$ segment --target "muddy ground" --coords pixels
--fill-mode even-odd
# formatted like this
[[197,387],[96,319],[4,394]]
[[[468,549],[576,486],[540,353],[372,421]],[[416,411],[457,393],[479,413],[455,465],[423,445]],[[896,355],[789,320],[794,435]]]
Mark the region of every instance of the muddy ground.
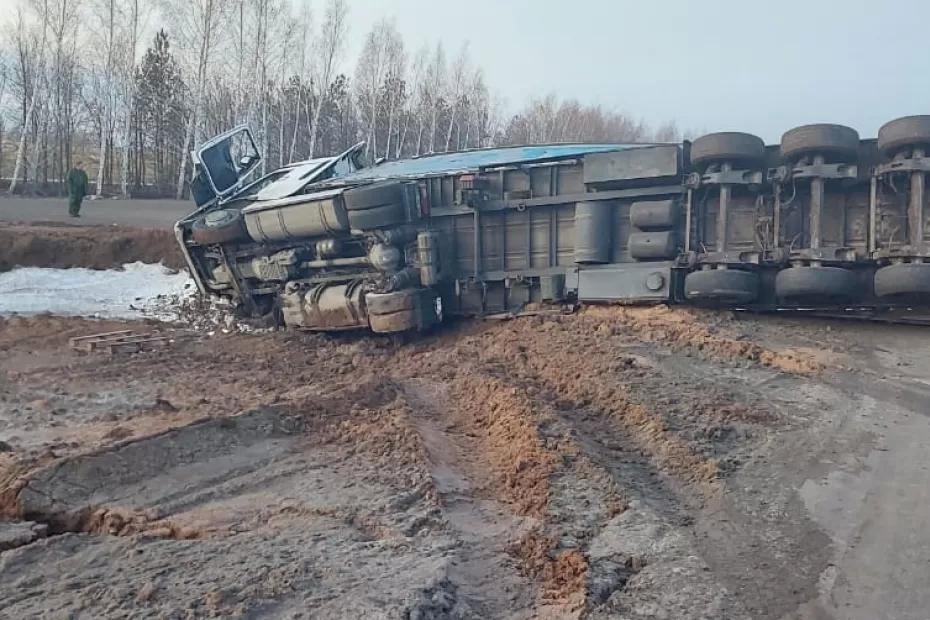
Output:
[[[686,310],[593,308],[576,315],[460,324],[404,345],[376,337],[310,335],[287,332],[213,334],[174,330],[171,349],[125,357],[72,354],[67,338],[122,325],[48,316],[0,320],[0,428],[5,548],[0,557],[0,608],[4,617],[346,617],[836,618],[857,617],[920,617],[912,606],[927,576],[919,540],[926,522],[923,447],[909,443],[928,426],[922,409],[900,397],[905,386],[919,397],[923,354],[905,360],[862,341],[862,334],[887,346],[928,336],[917,329],[770,321]],[[852,540],[882,527],[873,520],[902,489],[915,495],[897,502],[898,519],[887,541],[864,557]],[[906,546],[913,557],[892,556],[898,574],[882,575],[889,557]],[[890,460],[895,480],[869,482],[884,470]],[[865,495],[885,492],[875,507]]]
[[[513,320],[457,323],[403,344],[379,336],[302,334],[288,331],[249,333],[47,316],[0,318],[0,618],[263,617],[272,618],[925,618],[930,601],[930,514],[925,446],[930,438],[928,348],[930,333],[920,328],[747,316],[684,309],[592,307],[573,315],[552,314]],[[81,355],[68,349],[69,337],[126,328],[160,330],[173,340],[168,349],[125,356]]]
[[0,271],[5,271],[18,266],[27,267],[31,266],[60,268],[81,267],[96,269],[116,268],[131,262],[162,263],[171,268],[179,269],[184,267],[184,261],[172,231],[167,229],[147,229],[116,226],[84,226],[51,222],[30,224],[0,222]]

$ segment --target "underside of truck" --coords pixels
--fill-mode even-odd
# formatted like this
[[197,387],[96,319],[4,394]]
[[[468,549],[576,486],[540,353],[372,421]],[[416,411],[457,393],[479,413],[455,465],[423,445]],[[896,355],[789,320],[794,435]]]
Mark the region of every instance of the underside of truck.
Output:
[[918,320],[930,302],[930,250],[925,179],[930,170],[930,115],[894,119],[881,128],[877,139],[861,139],[853,128],[829,124],[807,125],[785,132],[780,144],[767,146],[754,135],[733,132],[709,134],[690,142],[667,144],[562,144],[475,150],[365,165],[362,143],[338,156],[291,164],[249,183],[260,159],[248,129],[239,127],[204,144],[194,156],[198,173],[191,187],[198,209],[176,225],[176,235],[201,293],[229,298],[242,315],[316,331],[370,329],[381,334],[425,329],[449,317],[517,314],[547,304],[565,307],[594,302],[692,304],[756,311],[797,311]]

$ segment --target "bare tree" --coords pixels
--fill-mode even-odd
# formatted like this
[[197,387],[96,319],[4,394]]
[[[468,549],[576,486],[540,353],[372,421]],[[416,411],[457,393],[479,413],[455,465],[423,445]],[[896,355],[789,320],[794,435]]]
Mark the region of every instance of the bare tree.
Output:
[[301,116],[302,95],[304,90],[303,85],[307,72],[307,56],[309,39],[312,27],[312,16],[309,3],[304,0],[297,28],[300,41],[299,47],[300,51],[298,65],[296,99],[293,128],[288,155],[288,163],[293,161],[296,148]]
[[644,124],[621,113],[608,111],[599,106],[584,105],[575,100],[558,101],[556,97],[550,94],[546,98],[534,100],[509,120],[501,137],[501,142],[508,144],[527,144],[570,141],[587,142],[605,141],[612,142],[632,142],[641,141],[648,137],[648,130]]
[[123,123],[121,139],[122,145],[121,172],[121,194],[125,197],[129,197],[128,184],[129,170],[130,136],[133,113],[133,107],[136,97],[136,87],[135,74],[137,66],[138,44],[142,18],[140,0],[124,0],[126,4],[125,19],[126,43],[119,72],[120,92],[122,97]]
[[383,19],[376,23],[366,37],[365,43],[357,64],[355,84],[356,96],[360,107],[366,115],[366,150],[373,157],[377,157],[377,124],[382,104],[381,100],[382,88],[390,63],[391,50],[395,47],[399,36],[393,22],[387,19]]
[[278,53],[279,51],[278,63],[281,70],[277,87],[279,115],[278,130],[278,167],[284,166],[285,161],[285,129],[288,107],[286,99],[288,92],[288,75],[292,68],[291,65],[292,59],[289,52],[293,46],[293,42],[296,32],[293,21],[288,14],[287,4],[283,9],[284,19],[279,20],[279,35],[277,39],[279,43]]
[[435,139],[440,109],[443,103],[445,91],[446,75],[445,55],[442,44],[438,43],[427,69],[425,89],[427,93],[430,108],[429,139],[428,153],[434,153]]
[[659,126],[656,130],[653,139],[656,142],[678,142],[681,138],[681,133],[675,121],[669,121]]
[[59,182],[63,182],[71,163],[72,137],[74,132],[76,99],[78,33],[79,11],[80,6],[78,0],[52,0],[50,6],[50,31],[54,46],[49,75],[50,88],[48,89],[50,113],[49,121],[54,123],[54,143],[47,148],[47,153],[53,155],[52,172]]
[[315,89],[315,106],[311,123],[309,152],[308,157],[313,158],[316,153],[316,146],[319,133],[319,125],[322,112],[328,101],[336,76],[337,66],[342,54],[347,28],[348,7],[345,0],[329,0],[313,56],[314,60],[312,81]]
[[8,81],[8,69],[7,60],[4,53],[4,50],[0,49],[0,179],[2,179],[4,156],[3,150],[5,125],[3,111],[6,92],[6,88]]
[[385,159],[391,158],[391,143],[393,138],[398,108],[406,97],[405,87],[406,69],[406,56],[402,39],[395,31],[396,36],[390,37],[386,42],[386,74],[382,90],[385,91],[387,124],[386,133],[386,142],[384,154]]
[[[31,125],[39,96],[39,89],[45,70],[45,57],[48,34],[49,12],[48,0],[44,0],[41,5],[40,24],[41,34],[34,55],[34,72],[32,84],[28,86],[25,71],[23,75],[24,98],[26,90],[31,87],[31,94],[21,130],[18,148],[9,190],[10,195],[14,193],[16,186],[24,164],[28,129]],[[28,41],[27,24],[21,11],[18,15],[17,35],[21,53],[28,53],[29,47]]]
[[101,50],[102,58],[96,70],[96,96],[99,118],[99,143],[98,166],[96,178],[96,196],[101,196],[103,191],[105,167],[107,163],[108,143],[111,137],[117,87],[116,80],[116,61],[118,53],[117,12],[116,0],[103,0],[97,5],[95,13],[102,31],[101,45],[97,49]]
[[178,37],[181,42],[181,49],[185,50],[188,68],[194,91],[194,105],[187,122],[187,126],[180,152],[180,161],[177,180],[176,196],[179,200],[183,195],[187,158],[186,154],[196,136],[196,142],[200,143],[200,126],[203,116],[203,110],[212,52],[216,43],[216,36],[220,28],[224,13],[224,4],[222,0],[167,0],[165,7],[166,13],[172,16]]
[[[317,19],[311,20],[310,0],[155,0],[156,36],[149,39],[146,16],[152,0],[7,0],[18,5],[20,19],[0,42],[0,56],[6,53],[6,78],[0,70],[0,138],[17,142],[15,162],[0,161],[7,170],[14,168],[11,191],[20,191],[24,182],[62,181],[76,151],[95,154],[97,193],[117,181],[124,196],[135,186],[153,184],[180,197],[186,188],[189,151],[205,137],[243,122],[252,125],[266,166],[280,165],[300,158],[333,154],[364,138],[371,158],[389,158],[502,144],[569,141],[679,140],[682,133],[673,122],[650,129],[632,116],[575,100],[543,95],[510,111],[487,85],[482,69],[469,59],[467,44],[450,60],[440,42],[431,42],[409,58],[407,44],[391,19],[381,19],[367,36],[350,82],[341,66],[348,21],[348,0],[323,0]],[[137,40],[150,39],[153,45],[140,57]]]
[[403,120],[403,127],[396,145],[394,158],[399,158],[403,155],[403,151],[406,144],[408,128],[412,117],[416,116],[418,120],[418,127],[416,153],[419,154],[420,142],[422,136],[423,118],[421,113],[423,99],[422,86],[423,76],[429,53],[428,48],[422,48],[415,56],[411,64],[410,73],[411,77],[408,95],[405,99],[405,104],[402,110]]
[[463,104],[463,99],[465,95],[467,76],[469,72],[468,45],[466,42],[452,66],[450,77],[448,93],[449,97],[450,115],[444,151],[449,152],[454,127],[456,119],[456,113]]

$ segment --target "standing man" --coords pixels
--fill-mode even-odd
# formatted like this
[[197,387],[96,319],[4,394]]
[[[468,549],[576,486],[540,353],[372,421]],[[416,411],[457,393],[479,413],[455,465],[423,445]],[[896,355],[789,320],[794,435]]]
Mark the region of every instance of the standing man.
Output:
[[86,173],[82,168],[82,162],[77,160],[68,175],[67,180],[69,200],[69,213],[71,217],[80,217],[79,212],[81,207],[82,199],[86,196],[88,187],[88,177]]

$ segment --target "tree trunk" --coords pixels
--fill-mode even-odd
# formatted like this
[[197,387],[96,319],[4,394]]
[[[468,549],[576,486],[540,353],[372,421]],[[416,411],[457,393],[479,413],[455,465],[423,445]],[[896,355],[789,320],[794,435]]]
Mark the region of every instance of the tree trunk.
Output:
[[445,152],[449,152],[455,119],[457,108],[458,106],[454,104],[452,107],[451,112],[448,131],[447,132],[445,147]]
[[131,143],[131,138],[132,104],[130,103],[126,111],[123,133],[123,143],[121,169],[121,193],[124,198],[129,198],[128,184],[129,170],[129,158]]
[[288,163],[293,162],[297,139],[299,123],[300,119],[301,101],[302,88],[298,87],[297,96],[294,127],[289,150]]
[[108,109],[109,105],[105,105],[101,118],[100,125],[99,160],[98,166],[95,195],[98,197],[102,196],[106,158],[107,144]]
[[430,134],[429,139],[429,153],[433,153],[435,144],[435,135],[437,127],[438,113],[438,103],[434,103],[431,114]]
[[183,199],[185,172],[187,161],[187,152],[193,137],[195,120],[194,114],[191,114],[186,129],[184,142],[181,148],[179,169],[178,173],[176,191],[176,199]]
[[409,123],[409,118],[410,116],[408,112],[404,117],[403,129],[398,139],[395,151],[395,159],[399,159],[402,155],[408,129]]
[[8,193],[12,195],[16,188],[18,179],[23,169],[27,141],[28,127],[32,124],[32,120],[35,112],[36,101],[38,93],[36,86],[33,89],[33,95],[30,100],[23,127],[20,133],[20,138],[12,176],[9,188]]
[[320,97],[313,112],[313,119],[311,129],[310,141],[308,158],[313,158],[316,153],[315,149],[319,134],[319,126],[323,108],[327,99]]
[[415,156],[419,156],[421,153],[422,141],[422,137],[424,126],[422,114],[418,114],[418,127],[417,136]]

